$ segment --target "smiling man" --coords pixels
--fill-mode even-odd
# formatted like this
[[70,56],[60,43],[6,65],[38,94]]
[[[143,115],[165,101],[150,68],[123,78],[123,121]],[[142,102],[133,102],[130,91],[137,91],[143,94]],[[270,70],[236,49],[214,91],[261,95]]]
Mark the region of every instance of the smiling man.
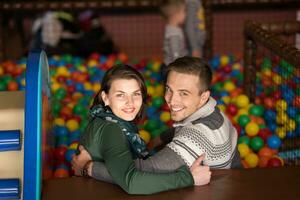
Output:
[[189,167],[198,156],[204,153],[206,155],[204,163],[212,168],[233,168],[241,166],[237,149],[237,132],[232,124],[229,120],[218,108],[215,100],[210,95],[209,90],[212,78],[212,71],[207,63],[203,59],[186,56],[177,59],[167,67],[166,76],[166,84],[165,99],[169,107],[172,120],[176,122],[174,124],[175,130],[175,134],[169,131],[161,135],[160,138],[167,146],[165,147],[170,149],[180,156]]

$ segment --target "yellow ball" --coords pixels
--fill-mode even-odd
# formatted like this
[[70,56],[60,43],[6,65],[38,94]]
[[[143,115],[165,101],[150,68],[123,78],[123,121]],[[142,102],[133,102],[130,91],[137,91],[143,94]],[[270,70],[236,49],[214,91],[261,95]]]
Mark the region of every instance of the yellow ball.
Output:
[[248,136],[252,137],[253,136],[257,135],[259,130],[259,126],[254,122],[249,122],[246,126],[245,130]]
[[55,117],[54,124],[60,126],[64,126],[65,124],[65,120],[62,118],[56,118]]
[[148,86],[147,89],[148,94],[151,96],[153,96],[155,93],[155,88],[152,86]]
[[51,89],[54,94],[60,87],[60,84],[56,82],[51,84]]
[[161,71],[160,70],[160,65],[162,65],[158,62],[154,62],[152,66],[152,71],[157,72]]
[[241,95],[239,95],[236,100],[236,103],[239,108],[243,108],[248,106],[249,102],[249,100],[248,96],[247,96],[243,94]]
[[234,83],[230,81],[228,81],[224,83],[224,89],[229,92],[230,92],[236,89],[236,87]]
[[278,85],[280,85],[282,82],[282,77],[277,74],[274,74],[273,77],[273,82]]
[[286,111],[287,109],[287,102],[283,100],[280,100],[276,101],[275,107],[276,105],[276,110],[279,111],[281,110]]
[[78,142],[76,142],[72,143],[70,146],[69,144],[69,149],[71,149],[76,150],[78,146]]
[[287,121],[284,125],[285,130],[288,131],[294,131],[296,128],[296,124],[295,120],[291,119],[287,120]]
[[241,108],[243,109],[239,109],[237,115],[237,116],[244,115],[248,115],[248,110],[245,108]]
[[78,129],[79,128],[79,124],[75,119],[71,119],[66,122],[66,126],[70,132],[72,132]]
[[87,67],[96,67],[98,64],[99,63],[95,60],[91,60],[93,59],[89,60],[87,65],[89,66]]
[[226,108],[225,105],[222,105],[220,104],[216,106],[223,112],[225,112]]
[[250,153],[250,149],[248,145],[244,143],[240,143],[242,144],[238,144],[238,150],[240,154],[240,157],[243,158],[249,154]]
[[228,64],[229,62],[229,57],[224,55],[222,57],[221,55],[220,62],[221,66],[224,66]]
[[229,104],[231,99],[230,98],[229,96],[224,96],[221,98],[225,104]]
[[258,157],[255,153],[251,153],[249,154],[245,157],[245,161],[246,161],[250,168],[254,168],[258,165],[259,159]]
[[163,96],[164,90],[164,86],[160,84],[161,85],[157,85],[155,89],[155,94],[158,96]]
[[0,75],[3,75],[4,74],[4,70],[0,65]]
[[93,87],[91,83],[89,82],[85,82],[84,85],[84,89],[87,90],[92,90]]
[[70,74],[68,68],[63,66],[61,66],[57,68],[57,76],[60,76],[58,75],[63,76],[69,76]]
[[92,87],[93,87],[93,90],[96,94],[99,90],[100,92],[101,86],[101,84],[99,83],[94,83]]
[[151,135],[149,134],[150,133],[145,130],[140,130],[139,132],[139,136],[144,140],[146,144],[149,143],[150,139],[151,139]]
[[161,121],[166,122],[170,120],[170,113],[166,111],[165,111],[161,113],[160,118]]
[[275,132],[278,137],[282,139],[284,139],[286,136],[286,132],[283,127],[278,127],[280,128],[276,128]]

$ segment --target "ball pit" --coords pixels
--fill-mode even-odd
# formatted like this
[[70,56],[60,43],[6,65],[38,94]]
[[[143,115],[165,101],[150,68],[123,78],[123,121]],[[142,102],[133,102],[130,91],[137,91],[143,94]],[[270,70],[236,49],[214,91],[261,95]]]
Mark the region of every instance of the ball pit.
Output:
[[[266,59],[262,60],[261,66],[262,70],[257,79],[257,94],[256,103],[252,104],[242,90],[243,74],[242,62],[231,55],[215,56],[210,62],[214,72],[213,83],[211,88],[212,96],[217,100],[219,108],[231,119],[239,134],[238,143],[238,149],[245,167],[269,167],[282,166],[283,162],[277,154],[283,140],[287,137],[296,137],[300,131],[300,115],[299,111],[300,105],[300,76],[296,77],[295,83],[285,83],[286,77],[290,76],[292,68],[284,62],[278,63],[283,69],[282,74],[275,70],[271,70],[272,61]],[[115,64],[128,62],[128,57],[123,53],[114,55],[104,56],[94,53],[86,60],[76,56],[66,55],[57,55],[48,58],[51,78],[51,88],[53,96],[52,109],[54,120],[55,151],[56,165],[53,176],[58,177],[68,177],[71,173],[69,162],[77,147],[80,135],[88,124],[88,110],[94,96],[101,86],[99,82],[103,76],[104,72]],[[139,135],[148,143],[150,139],[158,136],[173,124],[163,97],[164,87],[161,83],[160,71],[161,61],[143,59],[132,64],[141,71],[145,77],[148,94],[149,105],[146,111],[146,117],[139,125]],[[0,91],[9,90],[23,90],[25,85],[24,75],[26,59],[22,59],[17,62],[7,61],[0,64]]]

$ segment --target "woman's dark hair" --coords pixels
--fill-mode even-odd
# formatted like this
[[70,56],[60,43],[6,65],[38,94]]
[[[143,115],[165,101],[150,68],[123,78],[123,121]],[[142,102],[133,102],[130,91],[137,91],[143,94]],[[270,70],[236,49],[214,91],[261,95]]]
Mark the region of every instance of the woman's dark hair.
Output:
[[128,65],[122,64],[113,67],[106,71],[102,80],[101,84],[101,88],[97,94],[94,98],[92,106],[93,107],[96,105],[100,104],[103,106],[105,106],[104,102],[101,97],[102,90],[103,91],[107,94],[108,94],[111,87],[112,83],[114,80],[125,79],[130,80],[128,79],[133,79],[137,81],[140,87],[142,95],[143,103],[139,112],[136,118],[142,118],[146,106],[147,90],[143,76],[134,68]]

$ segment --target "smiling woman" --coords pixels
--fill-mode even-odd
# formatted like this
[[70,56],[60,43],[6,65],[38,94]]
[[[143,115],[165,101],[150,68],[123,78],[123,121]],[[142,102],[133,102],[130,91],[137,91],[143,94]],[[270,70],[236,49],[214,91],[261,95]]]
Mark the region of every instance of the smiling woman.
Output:
[[[145,143],[139,136],[137,126],[132,122],[138,118],[142,117],[142,111],[145,106],[147,94],[144,80],[140,73],[132,67],[125,65],[120,65],[109,69],[105,74],[102,80],[101,89],[96,96],[92,107],[90,111],[91,117],[90,121],[85,131],[80,140],[79,150],[81,151],[79,155],[74,157],[72,161],[72,166],[76,175],[91,175],[91,169],[94,162],[104,163],[107,170],[111,176],[114,182],[121,186],[127,193],[134,194],[149,194],[167,190],[191,186],[198,183],[196,177],[199,173],[191,171],[185,166],[180,167],[173,172],[156,174],[151,172],[146,172],[138,171],[135,166],[134,159],[139,158],[144,159],[150,156]],[[196,169],[201,168],[197,163]]]

